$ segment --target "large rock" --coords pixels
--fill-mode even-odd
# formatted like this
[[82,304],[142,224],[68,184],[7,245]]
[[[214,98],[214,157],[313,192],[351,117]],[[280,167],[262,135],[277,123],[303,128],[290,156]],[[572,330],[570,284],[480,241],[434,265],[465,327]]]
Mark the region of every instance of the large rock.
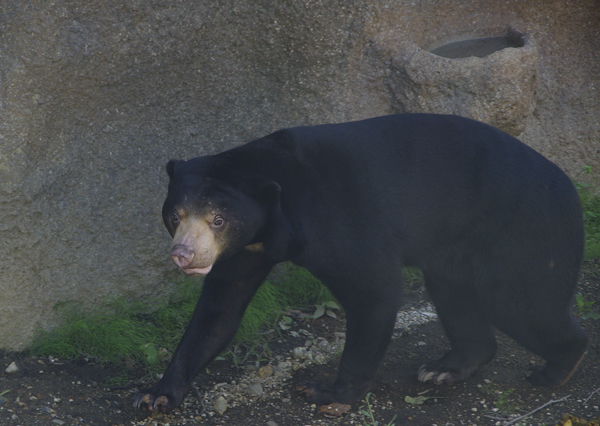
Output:
[[400,110],[407,112],[439,113],[461,115],[491,124],[515,136],[521,134],[534,110],[536,103],[538,54],[531,37],[509,29],[490,34],[471,34],[440,41],[426,49],[418,48],[406,50],[392,61],[392,71],[390,83],[395,103]]
[[[253,0],[167,2],[163,0],[53,0],[4,0],[0,9],[0,255],[0,347],[18,350],[28,346],[36,326],[51,327],[59,318],[52,309],[60,300],[76,300],[92,307],[110,295],[144,298],[170,291],[175,271],[168,257],[169,239],[159,215],[167,183],[164,165],[169,158],[187,158],[224,149],[287,126],[352,120],[401,111],[416,111],[420,105],[401,100],[400,73],[409,70],[413,80],[433,64],[426,49],[435,41],[510,25],[533,38],[537,46],[537,96],[525,99],[536,109],[523,108],[524,119],[506,119],[525,142],[544,153],[575,177],[583,164],[599,171],[600,118],[599,14],[595,0],[567,4],[561,0],[488,2],[448,0],[397,2],[347,0],[275,3]],[[498,113],[501,103],[486,101],[487,121],[516,115]],[[456,79],[475,70],[480,59],[447,59],[472,64],[453,71]],[[528,105],[506,89],[502,104]],[[478,77],[476,102],[491,95],[483,87],[485,78]],[[448,91],[451,85],[423,76]],[[494,67],[506,66],[501,52]]]

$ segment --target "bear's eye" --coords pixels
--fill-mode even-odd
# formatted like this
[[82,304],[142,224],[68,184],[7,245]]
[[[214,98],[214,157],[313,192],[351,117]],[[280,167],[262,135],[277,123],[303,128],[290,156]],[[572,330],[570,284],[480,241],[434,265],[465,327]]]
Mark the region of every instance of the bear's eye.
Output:
[[171,215],[170,219],[172,224],[175,226],[176,226],[179,224],[180,220],[180,218],[176,211],[171,214]]
[[218,215],[214,218],[212,226],[217,228],[222,227],[225,223],[225,221],[223,217],[219,215]]

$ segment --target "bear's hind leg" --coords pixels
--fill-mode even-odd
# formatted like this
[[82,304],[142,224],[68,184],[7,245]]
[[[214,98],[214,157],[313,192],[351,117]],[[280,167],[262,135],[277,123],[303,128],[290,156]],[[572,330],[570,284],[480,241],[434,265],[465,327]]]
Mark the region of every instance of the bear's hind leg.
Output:
[[418,379],[422,382],[431,381],[436,384],[447,383],[453,383],[466,380],[481,367],[491,361],[495,354],[497,345],[492,327],[485,315],[475,293],[468,284],[445,283],[426,275],[425,280],[428,292],[436,308],[437,313],[451,344],[451,349],[439,360],[427,363],[419,369]]

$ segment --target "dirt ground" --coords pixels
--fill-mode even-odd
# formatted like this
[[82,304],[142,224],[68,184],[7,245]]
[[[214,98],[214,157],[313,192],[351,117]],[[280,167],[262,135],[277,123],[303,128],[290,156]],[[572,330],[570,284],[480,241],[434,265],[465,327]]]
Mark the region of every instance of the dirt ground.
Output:
[[[567,413],[584,421],[571,420],[572,426],[597,425],[600,410],[600,320],[586,319],[580,321],[591,339],[588,351],[578,370],[567,384],[558,390],[535,388],[523,379],[530,364],[539,363],[539,359],[519,347],[508,338],[498,333],[499,348],[496,358],[468,381],[455,386],[438,386],[418,382],[416,372],[423,362],[441,356],[449,346],[438,321],[412,327],[393,340],[372,389],[372,411],[380,426],[391,424],[420,426],[505,425],[510,420],[519,425],[569,425],[560,417]],[[210,374],[202,373],[195,382],[199,392],[190,392],[183,407],[167,415],[134,412],[131,406],[136,387],[110,388],[106,382],[120,372],[116,367],[80,360],[74,361],[29,357],[25,354],[0,353],[0,425],[99,425],[257,425],[275,426],[294,425],[365,425],[374,426],[374,422],[363,417],[359,408],[366,405],[364,400],[352,405],[351,411],[338,418],[328,418],[316,412],[316,408],[292,392],[293,383],[304,380],[334,380],[338,360],[322,365],[313,365],[299,370],[276,392],[269,392],[246,403],[232,404],[221,416],[197,397],[218,383],[239,381],[246,369],[231,365],[231,361],[215,361],[209,368]],[[594,310],[600,313],[600,264],[587,264],[580,289],[585,301],[595,301]],[[295,328],[311,328],[316,335],[331,339],[334,332],[343,331],[343,320],[326,317],[294,323]],[[289,356],[291,349],[305,344],[305,336],[294,337],[290,335],[282,342],[273,341],[269,345],[274,355]],[[19,372],[8,375],[3,370],[13,361],[19,366]],[[556,401],[525,418],[515,422],[516,415],[525,415],[551,401]]]

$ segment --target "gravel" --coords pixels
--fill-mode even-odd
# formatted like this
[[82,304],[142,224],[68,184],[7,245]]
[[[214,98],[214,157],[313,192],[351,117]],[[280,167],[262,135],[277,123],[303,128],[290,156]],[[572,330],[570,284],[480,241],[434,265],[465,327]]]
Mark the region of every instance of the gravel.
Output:
[[[305,346],[295,347],[288,356],[276,355],[270,360],[270,364],[256,369],[252,368],[239,379],[229,382],[217,383],[200,397],[202,403],[198,404],[198,392],[190,392],[183,403],[183,411],[189,419],[178,417],[177,424],[183,425],[188,424],[192,425],[208,417],[223,415],[227,409],[246,404],[251,404],[259,399],[268,397],[280,401],[285,404],[290,402],[288,390],[284,390],[284,384],[291,379],[294,372],[314,364],[325,364],[333,358],[338,357],[343,349],[346,334],[338,332],[334,333],[335,341],[331,342],[322,337],[313,335],[310,331],[303,329],[287,332],[296,337],[300,335],[306,336]],[[418,325],[437,320],[437,316],[432,304],[423,304],[410,307],[398,313],[393,338],[398,338],[404,333],[409,331],[411,326]],[[167,415],[158,414],[151,417],[133,422],[134,426],[162,425]],[[159,424],[156,420],[163,420]]]

